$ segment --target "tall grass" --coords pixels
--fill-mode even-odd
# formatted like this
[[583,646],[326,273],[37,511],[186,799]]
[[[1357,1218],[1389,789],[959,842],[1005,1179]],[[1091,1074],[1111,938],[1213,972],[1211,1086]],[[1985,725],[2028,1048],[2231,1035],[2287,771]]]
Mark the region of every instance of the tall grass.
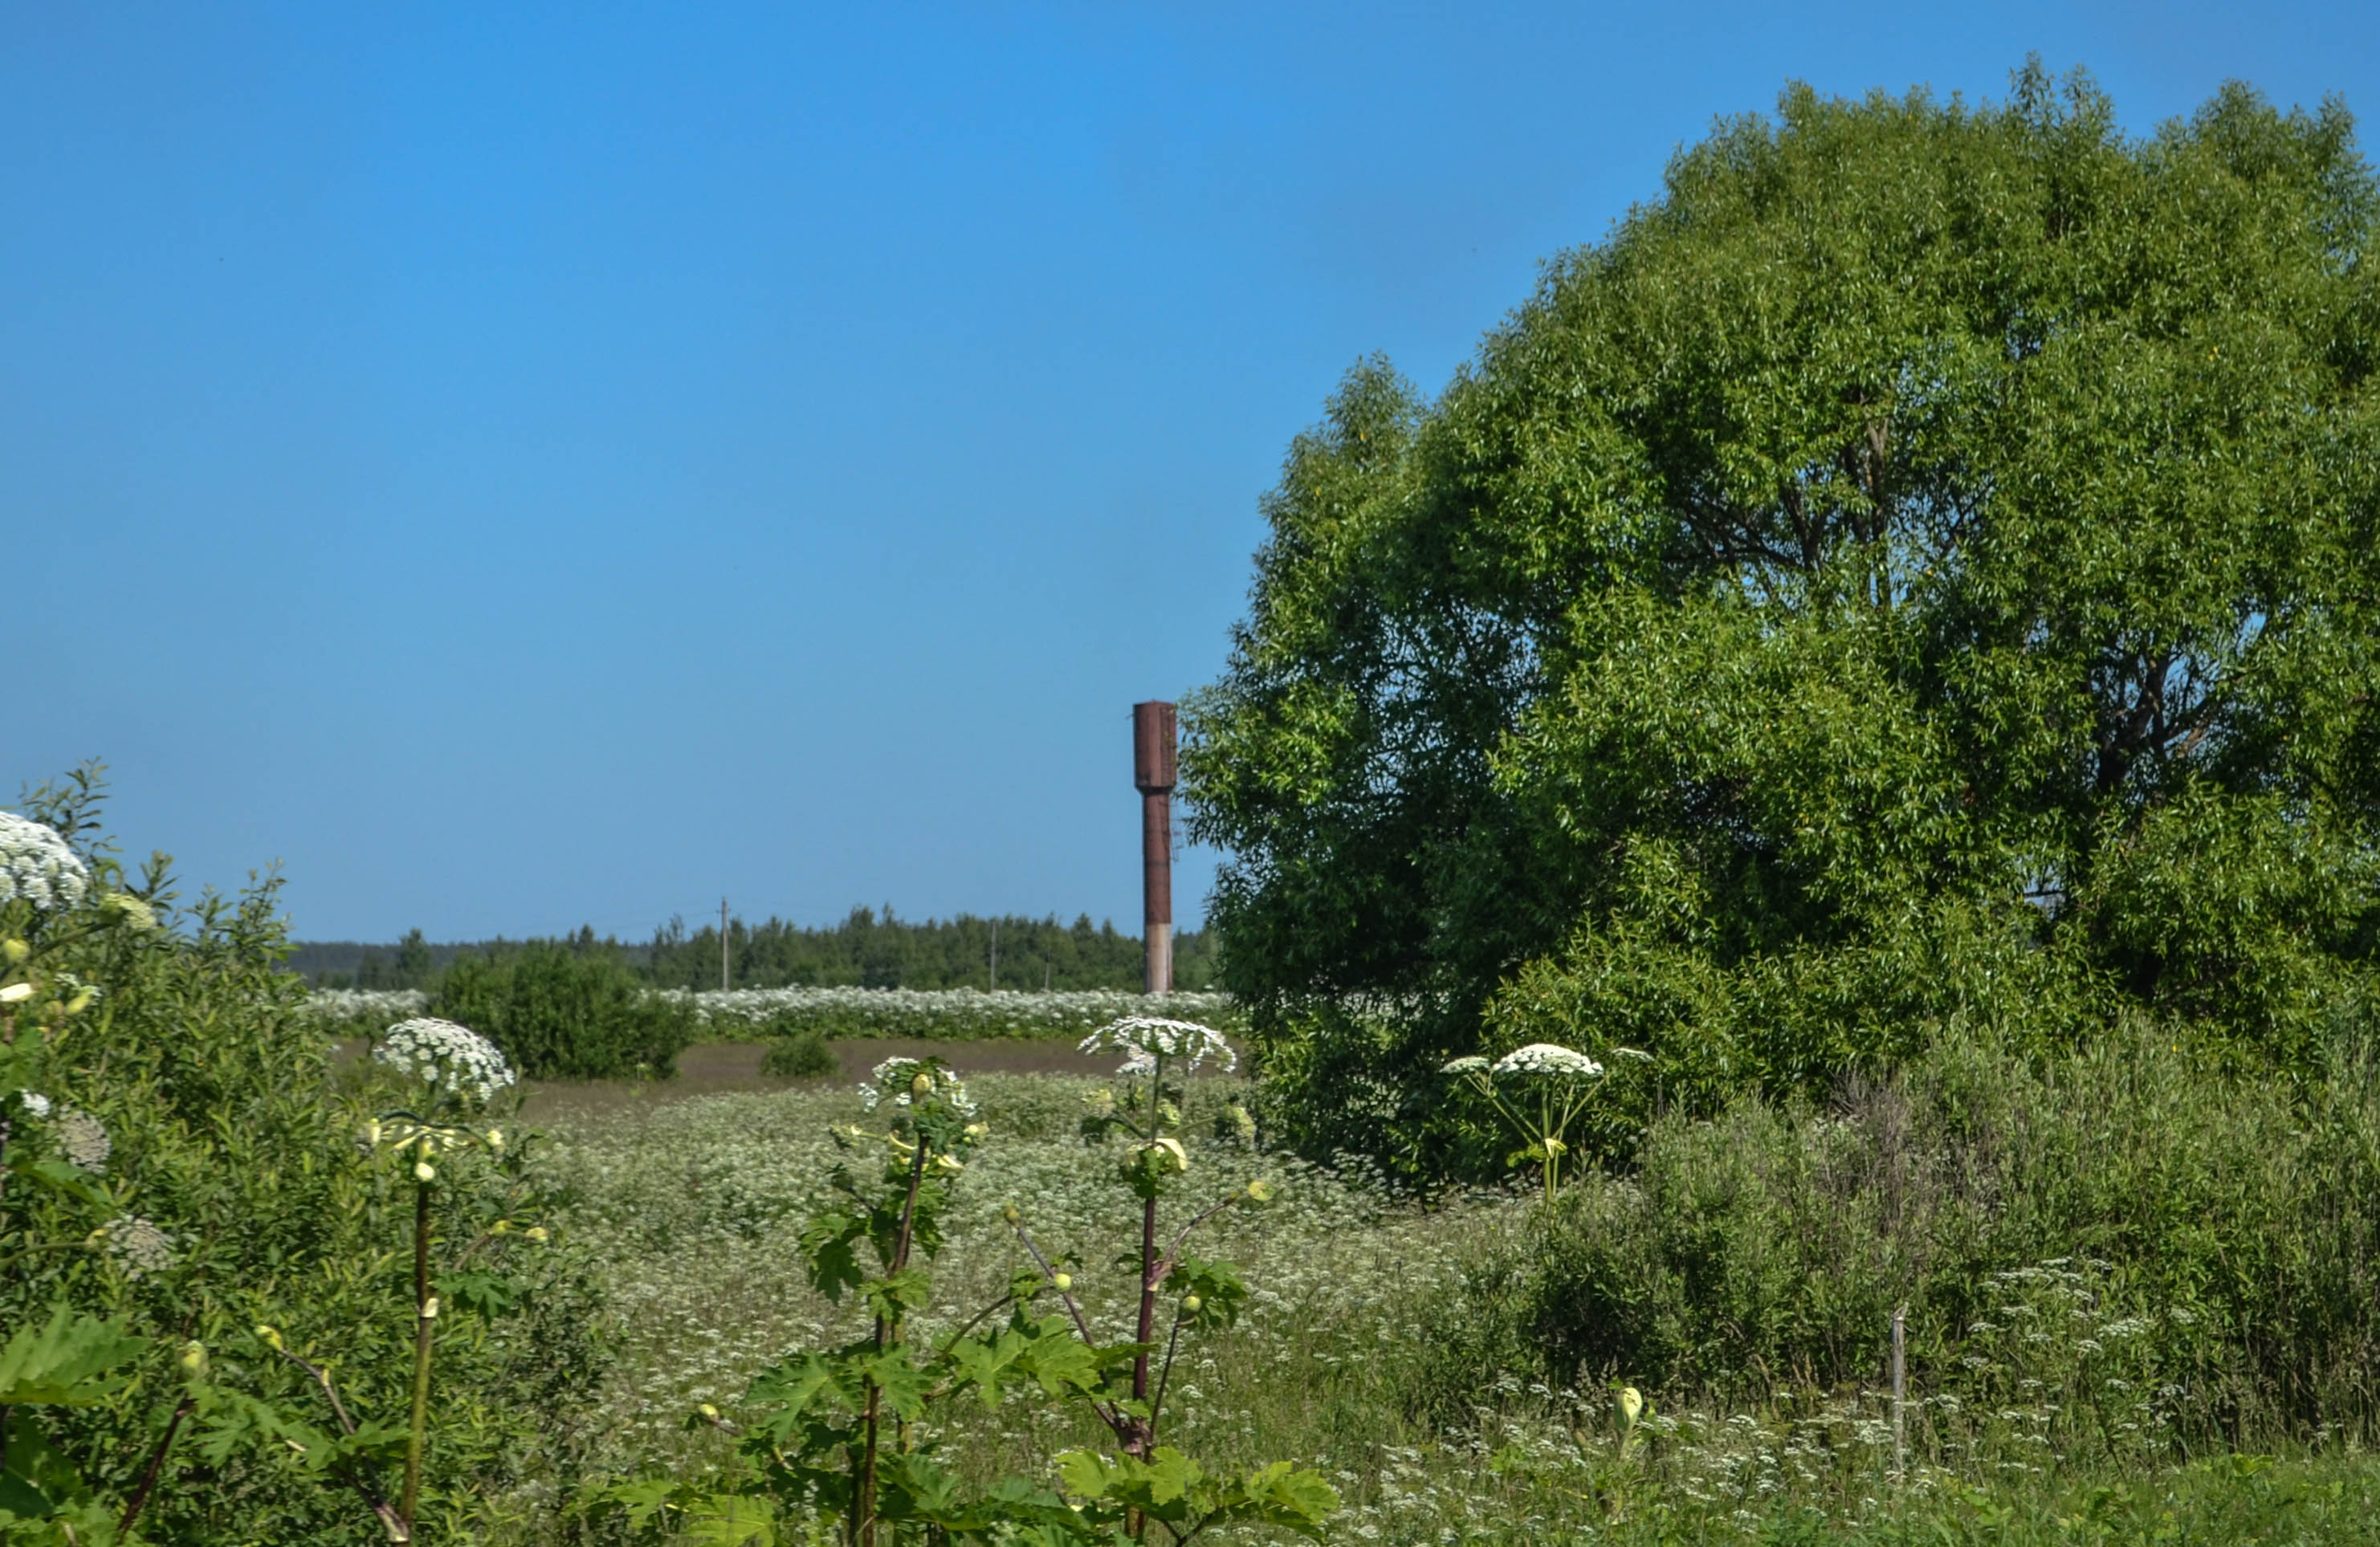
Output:
[[[1551,1209],[1498,1191],[1400,1198],[1374,1180],[1220,1142],[1194,1150],[1196,1166],[1220,1185],[1270,1170],[1282,1178],[1283,1204],[1214,1244],[1245,1264],[1257,1295],[1246,1317],[1188,1364],[1184,1440],[1221,1464],[1282,1457],[1320,1468],[1350,1501],[1333,1540],[1393,1542],[1599,1541],[2082,1541],[2143,1539],[2374,1541],[2380,1477],[2360,1456],[2371,1434],[2375,1103],[2366,1065],[2348,1059],[2318,1085],[2214,1077],[2187,1051],[2143,1043],[2039,1063],[1945,1048],[1889,1081],[1799,1108],[1745,1100],[1714,1121],[1657,1121],[1630,1175],[1584,1178]],[[851,1331],[802,1284],[792,1232],[832,1160],[825,1127],[857,1115],[845,1091],[739,1094],[562,1116],[554,1157],[581,1242],[605,1263],[623,1320],[605,1424],[615,1464],[700,1474],[719,1440],[682,1421],[697,1402],[728,1402],[775,1351]],[[986,1075],[973,1082],[997,1138],[971,1166],[951,1221],[955,1275],[924,1321],[964,1315],[1012,1269],[999,1210],[1012,1199],[1087,1250],[1129,1226],[1076,1124],[1089,1081]],[[953,1434],[972,1468],[1038,1475],[1058,1450],[1099,1440],[1092,1423],[1006,1407]],[[1896,1470],[1884,1354],[1891,1308],[1906,1300],[1912,1337],[1907,1466]],[[1606,1381],[1643,1384],[1653,1401],[1636,1449],[1619,1453]],[[1094,1314],[1121,1332],[1130,1297],[1089,1283]],[[1244,1092],[1215,1082],[1191,1098],[1217,1107]]]

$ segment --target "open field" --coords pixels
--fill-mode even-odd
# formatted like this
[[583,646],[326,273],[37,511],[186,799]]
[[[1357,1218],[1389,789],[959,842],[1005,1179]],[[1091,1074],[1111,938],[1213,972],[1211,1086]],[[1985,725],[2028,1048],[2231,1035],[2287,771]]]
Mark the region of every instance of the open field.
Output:
[[[1332,1540],[1407,1543],[1723,1541],[2380,1541],[2380,1473],[2364,1456],[2175,1457],[2144,1466],[2056,1450],[2046,1399],[1966,1420],[1956,1391],[1917,1393],[1907,1479],[1893,1479],[1889,1399],[1876,1385],[1820,1391],[1781,1385],[1767,1403],[1714,1408],[1692,1392],[1656,1392],[1640,1446],[1619,1455],[1603,1389],[1559,1390],[1483,1366],[1451,1419],[1429,1356],[1462,1312],[1467,1274],[1525,1232],[1533,1205],[1523,1196],[1476,1191],[1402,1203],[1348,1175],[1211,1141],[1196,1145],[1185,1200],[1228,1190],[1260,1174],[1279,1178],[1281,1201],[1263,1215],[1227,1215],[1207,1249],[1243,1263],[1256,1294],[1240,1324],[1184,1356],[1180,1443],[1225,1467],[1287,1458],[1322,1469],[1346,1500]],[[666,1086],[540,1086],[528,1109],[550,1137],[545,1162],[571,1190],[566,1234],[601,1263],[618,1322],[617,1360],[594,1423],[603,1468],[697,1478],[724,1456],[726,1441],[686,1418],[705,1401],[733,1411],[749,1378],[781,1350],[847,1338],[860,1323],[805,1286],[794,1237],[835,1154],[825,1130],[864,1116],[850,1083],[760,1082],[754,1047],[693,1049],[680,1081]],[[970,1075],[993,1135],[965,1176],[922,1336],[946,1330],[1028,1264],[1001,1216],[1012,1203],[1052,1255],[1079,1252],[1086,1304],[1103,1335],[1125,1335],[1125,1286],[1107,1260],[1135,1227],[1130,1202],[1106,1175],[1113,1153],[1085,1148],[1075,1122],[1100,1081],[1078,1073],[1085,1060],[1009,1044],[935,1045]],[[1045,1475],[1057,1451],[1099,1440],[1097,1425],[1034,1400],[955,1421],[969,1470]],[[1204,1080],[1191,1089],[1184,1132],[1204,1136],[1209,1114],[1242,1093],[1237,1080]],[[841,1045],[847,1072],[899,1048]]]

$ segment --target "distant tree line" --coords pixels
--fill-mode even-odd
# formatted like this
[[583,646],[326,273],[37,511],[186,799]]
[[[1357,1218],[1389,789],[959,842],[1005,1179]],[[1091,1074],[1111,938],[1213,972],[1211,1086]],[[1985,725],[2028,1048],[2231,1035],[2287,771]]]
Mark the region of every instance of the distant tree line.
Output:
[[[735,988],[857,985],[892,988],[1136,989],[1142,985],[1143,940],[1082,913],[1070,925],[1050,917],[959,915],[950,920],[905,921],[890,908],[857,907],[837,925],[808,928],[772,917],[758,925],[731,917],[728,928],[728,977]],[[418,927],[395,945],[334,942],[298,943],[287,964],[316,987],[434,989],[458,958],[500,959],[535,943],[613,957],[656,987],[717,988],[721,978],[721,938],[715,924],[690,931],[675,917],[646,944],[625,944],[585,928],[558,941],[429,942]],[[1212,931],[1192,930],[1175,938],[1175,986],[1190,991],[1213,986],[1217,976],[1218,941]]]

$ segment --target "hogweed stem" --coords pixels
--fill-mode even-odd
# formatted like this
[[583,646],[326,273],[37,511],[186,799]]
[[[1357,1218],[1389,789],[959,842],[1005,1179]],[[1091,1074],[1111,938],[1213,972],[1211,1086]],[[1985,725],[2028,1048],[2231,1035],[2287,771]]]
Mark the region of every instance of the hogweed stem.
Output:
[[433,1330],[439,1305],[430,1291],[429,1245],[430,1241],[431,1183],[418,1180],[414,1241],[414,1282],[417,1321],[411,1408],[403,1490],[398,1511],[409,1541],[415,1522],[425,1445]]

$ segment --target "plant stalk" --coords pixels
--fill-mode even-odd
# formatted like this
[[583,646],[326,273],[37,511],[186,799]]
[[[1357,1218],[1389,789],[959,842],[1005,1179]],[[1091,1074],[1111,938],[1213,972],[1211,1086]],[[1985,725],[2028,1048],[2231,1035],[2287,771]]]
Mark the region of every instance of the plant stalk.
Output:
[[[871,1378],[866,1382],[863,1445],[856,1473],[852,1504],[851,1547],[875,1547],[877,1520],[876,1514],[877,1464],[880,1446],[880,1386]],[[921,1130],[914,1151],[900,1225],[892,1263],[887,1264],[888,1275],[904,1270],[911,1249],[917,1198],[921,1186],[929,1145]],[[892,1345],[896,1330],[888,1317],[880,1314],[875,1321],[875,1343],[880,1351]]]
[[194,1408],[195,1400],[186,1396],[176,1406],[164,1431],[152,1453],[138,1487],[128,1503],[117,1527],[119,1534],[128,1533],[142,1511],[161,1473],[163,1464],[183,1421]]
[[417,1318],[411,1408],[403,1488],[398,1513],[408,1541],[413,1538],[425,1445],[433,1333],[437,1308],[431,1297],[429,1256],[431,1184],[418,1181],[414,1242],[414,1281]]

